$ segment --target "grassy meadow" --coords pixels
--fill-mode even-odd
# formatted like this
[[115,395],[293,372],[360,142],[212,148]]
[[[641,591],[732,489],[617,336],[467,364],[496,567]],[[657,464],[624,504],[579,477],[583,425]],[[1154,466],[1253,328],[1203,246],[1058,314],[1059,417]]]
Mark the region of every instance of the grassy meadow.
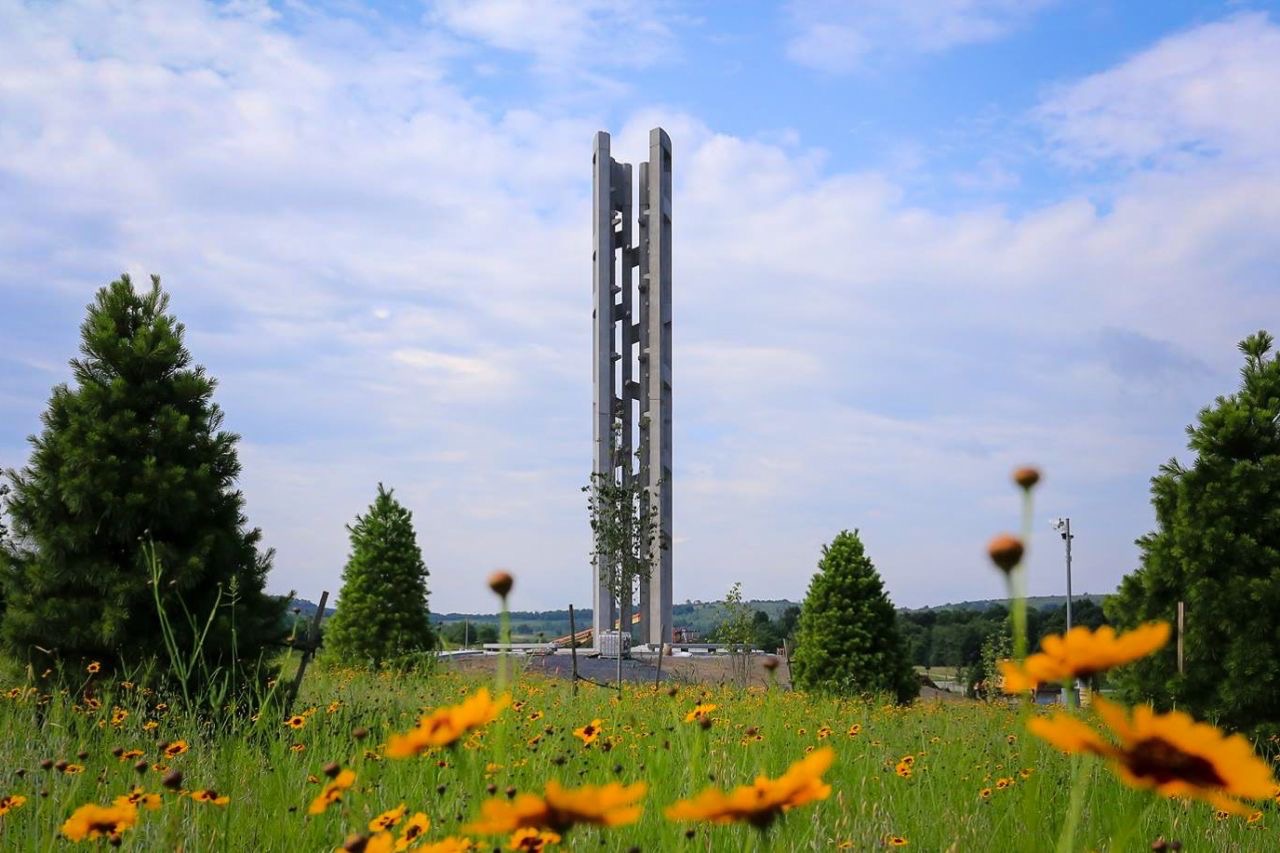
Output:
[[[1074,773],[1079,813],[1074,850],[1148,850],[1157,836],[1181,840],[1187,850],[1276,850],[1280,816],[1270,802],[1254,820],[1221,814],[1208,805],[1164,799],[1123,786],[1101,762],[1064,756],[1024,731],[1027,706],[962,702],[920,703],[907,707],[827,699],[776,689],[629,686],[620,698],[616,691],[584,684],[575,698],[567,681],[512,674],[512,705],[455,747],[432,749],[415,758],[391,759],[383,754],[389,736],[412,729],[424,711],[458,703],[492,680],[447,670],[410,674],[316,667],[309,669],[292,726],[278,716],[204,722],[144,687],[86,672],[82,688],[49,694],[17,677],[0,692],[0,764],[4,779],[0,795],[27,798],[0,816],[0,847],[7,850],[60,850],[72,845],[58,829],[84,803],[107,804],[138,786],[161,795],[157,809],[141,808],[137,823],[120,836],[121,847],[140,850],[318,851],[339,849],[353,833],[367,833],[370,820],[402,804],[431,818],[420,849],[461,831],[487,798],[542,791],[549,779],[570,786],[647,781],[642,817],[635,824],[605,829],[581,825],[565,833],[561,847],[583,850],[875,850],[895,846],[931,851],[1055,850],[1071,807]],[[674,823],[663,815],[664,808],[711,785],[726,788],[749,783],[760,772],[775,778],[809,751],[833,747],[829,798],[792,809],[768,827]],[[308,807],[321,791],[331,762],[355,772],[355,784],[322,814],[308,815]],[[472,836],[477,849],[506,849],[509,838]],[[714,704],[709,726],[685,719],[697,705]],[[599,719],[601,732],[589,746],[574,731]],[[162,780],[177,770],[183,779],[175,791],[162,787]],[[200,802],[191,791],[214,791]]]

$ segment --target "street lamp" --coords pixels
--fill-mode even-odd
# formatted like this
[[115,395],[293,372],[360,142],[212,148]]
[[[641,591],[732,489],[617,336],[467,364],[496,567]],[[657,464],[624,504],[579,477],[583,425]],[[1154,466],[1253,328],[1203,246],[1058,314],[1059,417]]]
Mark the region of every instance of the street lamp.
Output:
[[1066,573],[1067,589],[1066,612],[1066,630],[1070,630],[1072,626],[1072,603],[1071,570],[1072,557],[1071,550],[1071,542],[1074,537],[1071,531],[1071,521],[1069,517],[1056,519],[1053,523],[1053,528],[1059,533],[1065,542],[1066,556]]
[[[1072,560],[1071,549],[1073,535],[1071,531],[1071,521],[1069,517],[1056,519],[1053,523],[1053,529],[1059,533],[1065,543],[1066,559],[1066,575],[1067,587],[1066,610],[1066,630],[1070,632],[1072,625],[1072,600],[1071,577],[1071,564]],[[1074,682],[1070,688],[1063,686],[1063,699],[1066,703],[1068,696],[1068,690],[1077,688]]]

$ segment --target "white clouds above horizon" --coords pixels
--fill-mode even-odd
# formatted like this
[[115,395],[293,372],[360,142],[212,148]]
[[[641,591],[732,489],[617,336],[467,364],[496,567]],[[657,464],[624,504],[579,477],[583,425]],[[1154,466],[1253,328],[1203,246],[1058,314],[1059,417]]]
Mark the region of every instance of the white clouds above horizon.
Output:
[[574,69],[580,74],[601,67],[643,68],[670,56],[675,38],[669,22],[676,18],[672,6],[664,0],[637,4],[626,0],[436,0],[427,15],[455,33],[496,48],[532,55],[541,70],[560,73]]
[[1067,163],[1079,166],[1118,161],[1123,166],[1187,167],[1206,158],[1226,157],[1236,161],[1274,164],[1280,156],[1280,100],[1276,96],[1277,77],[1280,73],[1280,31],[1263,13],[1248,13],[1171,35],[1116,67],[1059,87],[1036,109],[1037,117],[1046,125],[1053,148]]
[[794,62],[827,73],[842,74],[861,69],[870,61],[891,54],[923,54],[940,53],[953,48],[996,40],[1017,29],[1036,13],[1057,0],[864,0],[854,3],[837,0],[791,0],[786,7],[794,32],[786,46],[786,54]]
[[[520,3],[445,4],[393,36],[316,9],[288,28],[259,3],[217,8],[194,2],[145,4],[139,15],[87,0],[54,6],[0,5],[16,24],[0,34],[0,333],[18,342],[0,383],[0,422],[37,426],[38,397],[56,377],[25,364],[62,364],[90,291],[122,270],[163,273],[195,355],[221,380],[219,397],[242,443],[249,516],[278,551],[275,587],[336,591],[348,523],[382,479],[415,510],[438,610],[485,606],[480,578],[496,564],[516,568],[529,606],[585,601],[588,541],[580,492],[589,458],[589,142],[602,117],[550,94],[506,110],[475,97],[456,68],[458,35],[552,65],[612,22],[609,3],[577,5],[558,48],[522,23]],[[1028,120],[1043,131],[1050,169],[1071,158],[1110,164],[1101,198],[1065,191],[1017,212],[991,204],[942,211],[912,202],[891,173],[855,168],[797,134],[730,132],[697,115],[646,101],[621,114],[614,142],[619,158],[641,160],[648,127],[663,123],[676,141],[676,597],[713,598],[738,579],[751,597],[799,596],[822,543],[841,527],[860,527],[893,595],[908,605],[999,593],[982,562],[981,542],[1017,512],[1004,476],[1015,463],[1045,465],[1044,511],[1077,518],[1082,585],[1095,592],[1115,585],[1149,519],[1144,488],[1155,466],[1181,447],[1181,428],[1200,405],[1235,381],[1235,341],[1280,310],[1273,274],[1280,255],[1280,178],[1255,166],[1275,159],[1264,83],[1280,81],[1275,23],[1249,14],[1174,34],[1095,75],[1054,85]],[[994,37],[1022,20],[1007,4],[955,4],[950,13],[978,17],[917,36],[923,52]],[[21,465],[25,452],[19,434],[0,436],[0,465]],[[58,283],[37,301],[32,280]],[[28,331],[57,323],[61,339]],[[1191,145],[1198,156],[1166,164]]]

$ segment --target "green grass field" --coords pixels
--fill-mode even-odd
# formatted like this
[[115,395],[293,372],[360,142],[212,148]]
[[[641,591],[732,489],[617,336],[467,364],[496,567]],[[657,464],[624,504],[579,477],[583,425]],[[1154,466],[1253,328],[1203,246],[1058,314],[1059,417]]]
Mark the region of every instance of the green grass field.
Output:
[[[1181,840],[1187,850],[1280,850],[1280,816],[1269,802],[1258,820],[1218,816],[1208,805],[1161,799],[1123,786],[1098,761],[1065,758],[1026,733],[1020,709],[975,703],[920,704],[903,708],[762,690],[629,688],[621,700],[614,691],[584,685],[575,699],[567,682],[517,677],[511,707],[467,744],[397,761],[380,754],[389,734],[409,730],[423,711],[459,702],[483,683],[447,671],[407,675],[311,668],[297,710],[306,722],[295,730],[278,717],[213,724],[200,721],[138,686],[86,675],[85,688],[47,695],[15,680],[0,695],[0,764],[4,780],[0,795],[24,795],[27,803],[0,816],[0,847],[6,850],[59,850],[70,846],[58,829],[77,807],[90,801],[105,805],[137,785],[165,795],[158,811],[142,810],[137,825],[123,834],[123,848],[142,850],[323,851],[337,848],[378,814],[402,804],[431,818],[428,842],[458,833],[491,793],[540,792],[549,779],[567,785],[646,781],[649,787],[639,823],[611,829],[575,828],[561,846],[584,850],[877,850],[897,835],[912,849],[931,851],[1055,850],[1068,811],[1074,765],[1083,794],[1074,850],[1147,850],[1157,836]],[[765,833],[744,825],[680,825],[664,818],[663,808],[710,785],[729,787],[750,782],[758,772],[776,777],[810,749],[830,745],[836,752],[829,799],[789,811]],[[353,769],[358,779],[343,802],[316,816],[306,814],[331,761]],[[224,805],[198,802],[161,788],[161,778],[180,769],[185,790],[212,789],[230,800]],[[588,748],[571,732],[598,717],[604,722],[601,738]],[[683,720],[698,702],[715,703],[710,729]],[[478,849],[506,848],[507,838],[476,838]],[[161,745],[181,741],[189,747],[181,754],[165,757]],[[907,755],[915,757],[909,778],[894,770]],[[41,767],[49,762],[69,762],[68,770]]]

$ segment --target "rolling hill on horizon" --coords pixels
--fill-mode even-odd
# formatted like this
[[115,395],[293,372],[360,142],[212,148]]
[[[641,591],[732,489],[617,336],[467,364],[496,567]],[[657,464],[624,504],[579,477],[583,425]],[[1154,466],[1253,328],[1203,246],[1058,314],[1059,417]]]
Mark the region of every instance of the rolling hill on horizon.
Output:
[[[533,638],[540,634],[549,639],[569,634],[569,614],[567,609],[536,611],[511,611],[512,635]],[[677,627],[688,628],[704,636],[724,619],[724,602],[705,602],[697,601],[673,605],[673,616]],[[900,608],[901,612],[950,611],[969,610],[981,612],[1007,603],[1005,599],[980,599],[911,608]],[[499,613],[432,612],[432,622],[443,625],[465,621],[475,624],[499,624]],[[799,606],[800,602],[783,599],[769,600],[751,600],[744,603],[754,611],[763,611],[776,620],[787,607]],[[1027,599],[1029,608],[1040,610],[1060,607],[1066,602],[1066,596],[1032,596]],[[294,598],[289,607],[298,609],[298,618],[309,619],[314,616],[317,605],[306,599]],[[581,630],[591,624],[592,612],[590,608],[574,609],[576,629]],[[1073,601],[1089,600],[1101,605],[1106,596],[1101,594],[1083,593],[1073,596]],[[328,605],[325,609],[325,618],[332,616],[336,609]]]

